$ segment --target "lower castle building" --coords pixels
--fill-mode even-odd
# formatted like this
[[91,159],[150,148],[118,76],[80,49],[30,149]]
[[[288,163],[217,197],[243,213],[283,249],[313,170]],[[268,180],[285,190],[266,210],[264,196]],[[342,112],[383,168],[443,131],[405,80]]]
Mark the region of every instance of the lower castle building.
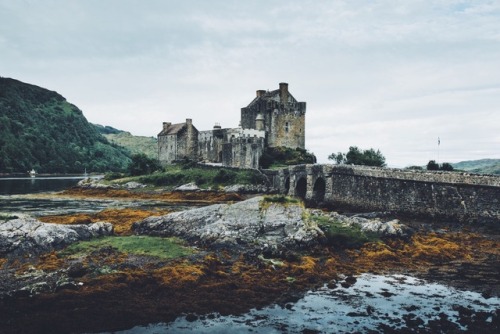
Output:
[[241,108],[241,117],[240,126],[236,128],[223,128],[217,123],[212,130],[198,131],[190,118],[183,123],[175,124],[164,122],[162,131],[158,135],[158,152],[159,162],[163,165],[186,159],[209,163],[220,163],[224,166],[247,168],[258,168],[260,158],[266,148],[282,146],[290,148],[305,148],[305,121],[306,103],[297,101],[289,92],[287,83],[279,83],[279,89],[271,91],[257,90],[256,96],[247,107]]

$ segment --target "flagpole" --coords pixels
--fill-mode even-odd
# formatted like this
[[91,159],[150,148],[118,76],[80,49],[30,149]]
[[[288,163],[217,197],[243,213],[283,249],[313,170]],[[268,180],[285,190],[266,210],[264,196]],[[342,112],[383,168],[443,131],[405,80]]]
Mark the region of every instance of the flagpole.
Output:
[[440,137],[438,137],[438,156],[437,163],[439,166],[440,160]]

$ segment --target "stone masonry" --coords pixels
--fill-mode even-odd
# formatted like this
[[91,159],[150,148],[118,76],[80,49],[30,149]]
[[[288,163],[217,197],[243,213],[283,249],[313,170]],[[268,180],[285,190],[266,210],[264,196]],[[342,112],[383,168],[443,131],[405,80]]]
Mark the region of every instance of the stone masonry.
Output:
[[193,125],[191,119],[179,124],[163,123],[163,129],[158,135],[158,152],[159,160],[162,165],[169,164],[182,159],[211,163],[219,163],[224,166],[247,168],[258,168],[260,158],[266,147],[273,147],[282,146],[290,148],[305,148],[305,121],[306,103],[297,101],[288,90],[288,83],[279,83],[279,89],[271,91],[257,90],[256,96],[247,107],[241,108],[241,115],[240,128],[223,128],[217,122],[212,130],[198,131]]

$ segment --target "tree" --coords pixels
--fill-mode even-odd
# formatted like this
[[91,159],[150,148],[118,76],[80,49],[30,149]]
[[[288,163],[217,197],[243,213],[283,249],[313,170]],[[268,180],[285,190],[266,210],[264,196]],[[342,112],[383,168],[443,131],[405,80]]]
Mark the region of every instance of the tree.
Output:
[[333,153],[328,156],[328,159],[336,162],[336,164],[341,164],[345,163],[346,159],[346,157],[344,153],[340,152],[336,153],[338,154]]
[[449,163],[445,162],[440,165],[433,160],[430,160],[427,165],[427,170],[431,170],[435,171],[437,170],[448,171],[452,171],[454,170],[453,166]]
[[445,162],[441,165],[441,170],[446,171],[452,171],[454,170],[453,166],[449,163]]
[[157,170],[161,169],[159,162],[155,159],[148,158],[146,155],[141,153],[142,154],[136,154],[131,157],[132,161],[130,163],[128,167],[128,171],[130,175],[135,176],[139,175],[150,174]]
[[286,147],[269,147],[264,150],[262,155],[259,160],[259,167],[266,169],[275,166],[295,165],[302,164],[312,164],[316,163],[316,156],[304,149],[298,148],[293,149]]
[[370,166],[383,167],[385,166],[385,158],[379,150],[375,150],[371,148],[367,150],[361,150],[356,146],[351,146],[347,153],[338,152],[337,154],[333,153],[327,158],[330,160],[334,160],[338,164],[349,164]]
[[427,165],[427,170],[439,170],[440,168],[439,169],[439,164],[434,161],[436,160],[430,160]]

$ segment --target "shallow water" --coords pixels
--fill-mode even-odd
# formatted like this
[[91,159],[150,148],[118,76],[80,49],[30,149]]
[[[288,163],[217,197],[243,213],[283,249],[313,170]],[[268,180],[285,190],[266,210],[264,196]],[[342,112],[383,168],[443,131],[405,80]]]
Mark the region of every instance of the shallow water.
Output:
[[[479,293],[458,290],[439,284],[431,283],[409,276],[400,275],[386,276],[363,274],[358,277],[356,282],[351,286],[343,287],[341,282],[334,288],[324,286],[317,290],[307,292],[304,297],[294,303],[289,303],[283,306],[274,305],[237,316],[222,316],[218,314],[199,316],[180,317],[170,324],[163,323],[146,326],[139,326],[118,333],[125,334],[148,333],[184,333],[188,332],[207,333],[301,333],[308,330],[329,333],[342,333],[380,331],[380,324],[387,325],[397,330],[406,327],[428,328],[430,321],[446,320],[458,330],[467,330],[467,326],[460,323],[458,307],[461,306],[473,312],[483,312],[492,313],[500,307],[500,298],[485,298]],[[494,321],[491,314],[485,319],[486,323]]]
[[119,209],[127,208],[140,209],[152,209],[159,208],[175,210],[180,210],[187,209],[191,206],[181,205],[174,203],[170,203],[163,201],[151,200],[117,199],[68,198],[46,195],[33,195],[20,195],[0,196],[0,212],[13,214],[16,213],[22,213],[37,217],[49,215],[57,215],[79,213],[95,213],[108,208]]

